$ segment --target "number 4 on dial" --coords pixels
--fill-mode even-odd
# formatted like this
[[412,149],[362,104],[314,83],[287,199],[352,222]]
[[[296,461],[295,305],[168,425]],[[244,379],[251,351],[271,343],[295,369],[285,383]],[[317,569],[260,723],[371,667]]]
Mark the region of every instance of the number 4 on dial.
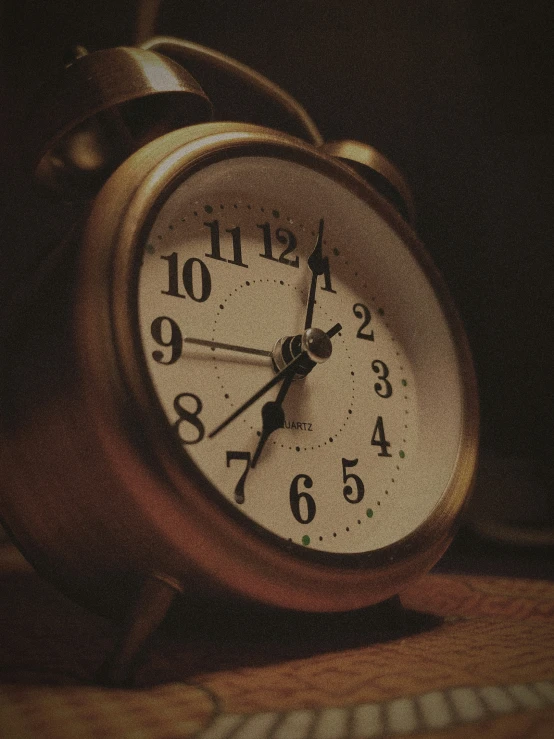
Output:
[[393,456],[388,452],[388,448],[392,444],[386,439],[384,425],[382,416],[378,416],[371,439],[371,445],[380,447],[381,450],[378,454],[378,456],[385,457],[389,457]]

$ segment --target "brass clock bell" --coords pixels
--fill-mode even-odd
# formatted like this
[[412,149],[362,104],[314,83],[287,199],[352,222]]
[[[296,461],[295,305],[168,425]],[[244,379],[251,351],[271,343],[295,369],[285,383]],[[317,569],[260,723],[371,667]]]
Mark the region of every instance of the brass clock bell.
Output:
[[[463,328],[443,281],[412,229],[414,212],[409,189],[395,166],[370,146],[352,141],[324,143],[313,121],[296,101],[260,74],[215,51],[178,39],[157,37],[140,47],[78,52],[38,103],[29,130],[29,165],[39,182],[62,196],[88,201],[83,219],[47,258],[13,323],[2,355],[1,514],[16,542],[35,568],[77,601],[127,623],[119,650],[105,667],[105,680],[123,681],[140,645],[162,620],[176,592],[190,598],[201,588],[300,611],[345,611],[385,601],[434,564],[448,546],[472,486],[477,456],[477,405],[474,372]],[[218,121],[207,95],[181,64],[218,75],[222,85],[209,96],[225,98],[225,79],[240,80],[283,123]]]

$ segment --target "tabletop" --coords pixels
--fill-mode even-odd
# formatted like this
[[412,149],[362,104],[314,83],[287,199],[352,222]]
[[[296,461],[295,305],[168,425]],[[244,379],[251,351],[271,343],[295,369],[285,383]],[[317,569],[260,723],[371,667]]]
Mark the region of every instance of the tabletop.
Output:
[[270,739],[365,739],[371,737],[428,737],[435,739],[484,737],[496,739],[551,739],[554,734],[554,582],[538,577],[517,577],[449,572],[448,564],[413,583],[401,594],[402,608],[395,604],[343,614],[294,614],[256,607],[247,610],[213,602],[208,610],[193,606],[172,615],[167,628],[158,633],[138,670],[133,689],[109,688],[95,684],[95,676],[116,637],[116,626],[74,604],[37,577],[16,551],[6,544],[0,551],[0,736],[12,739],[72,739],[78,737],[125,739]]

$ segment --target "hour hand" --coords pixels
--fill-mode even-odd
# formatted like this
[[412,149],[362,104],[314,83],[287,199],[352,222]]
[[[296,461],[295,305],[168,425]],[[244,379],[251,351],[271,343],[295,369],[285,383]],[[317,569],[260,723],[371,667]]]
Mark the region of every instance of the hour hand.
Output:
[[285,419],[284,411],[281,405],[275,401],[268,401],[262,408],[262,429],[261,436],[251,462],[251,468],[255,467],[265,444],[270,435],[276,430],[283,427]]
[[282,384],[277,397],[275,401],[268,401],[262,408],[262,430],[260,438],[252,459],[251,467],[254,468],[269,436],[276,430],[283,427],[285,419],[285,415],[282,404],[293,380],[295,372],[295,369],[289,369]]

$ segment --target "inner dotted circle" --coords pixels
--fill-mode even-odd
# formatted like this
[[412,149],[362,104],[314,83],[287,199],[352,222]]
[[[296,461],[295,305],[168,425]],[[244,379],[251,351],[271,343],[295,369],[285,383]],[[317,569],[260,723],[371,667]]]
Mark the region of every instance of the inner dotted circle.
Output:
[[[351,380],[351,388],[348,401],[349,407],[345,411],[343,419],[339,427],[334,434],[329,435],[317,444],[303,444],[296,441],[289,444],[280,442],[277,438],[269,439],[268,444],[292,451],[298,452],[318,449],[332,444],[344,430],[351,416],[355,397],[354,388],[356,376],[350,352],[340,331],[333,339],[334,348],[339,340],[348,360],[348,375]],[[304,288],[300,288],[282,279],[265,278],[246,280],[235,287],[226,297],[222,299],[218,307],[212,331],[212,340],[217,340],[217,331],[219,319],[227,308],[229,301],[244,289],[267,284],[273,284],[298,292],[304,292]],[[244,402],[247,398],[231,399],[225,383],[225,379],[221,373],[220,366],[214,356],[214,367],[219,386],[227,405],[234,408]],[[322,323],[332,323],[333,319],[326,311],[320,310],[324,317]],[[251,430],[260,433],[260,427],[250,425]],[[248,423],[247,418],[243,417],[241,423]]]

